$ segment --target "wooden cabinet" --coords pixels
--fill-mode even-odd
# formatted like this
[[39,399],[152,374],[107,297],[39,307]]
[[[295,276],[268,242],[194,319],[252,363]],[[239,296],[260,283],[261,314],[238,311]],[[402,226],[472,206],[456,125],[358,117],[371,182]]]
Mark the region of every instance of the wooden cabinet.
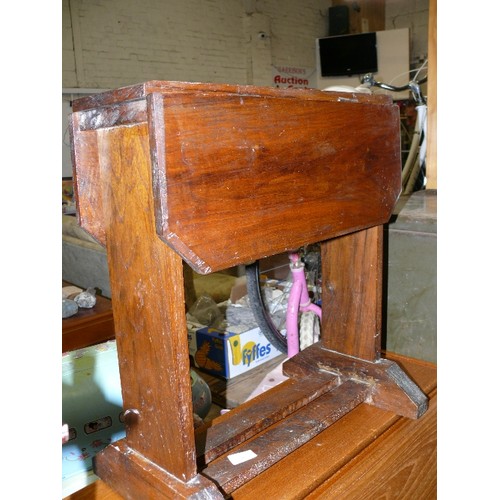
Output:
[[[85,347],[110,340],[114,338],[114,326],[111,302],[109,299],[98,295],[96,305],[90,309],[80,309],[76,315],[71,317],[62,319],[62,352],[65,352]],[[63,283],[63,286],[69,286]]]

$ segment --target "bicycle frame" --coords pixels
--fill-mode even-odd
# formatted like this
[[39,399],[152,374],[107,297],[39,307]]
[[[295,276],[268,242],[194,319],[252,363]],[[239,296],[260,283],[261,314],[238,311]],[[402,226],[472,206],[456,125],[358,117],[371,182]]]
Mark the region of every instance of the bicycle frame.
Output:
[[427,108],[426,104],[418,104],[416,107],[417,117],[409,154],[402,170],[402,185],[404,189],[402,194],[410,194],[413,190],[421,168],[425,164],[426,152],[426,139],[427,133],[426,129],[427,119]]
[[297,354],[300,350],[299,329],[298,325],[299,313],[310,311],[317,315],[321,322],[321,308],[311,302],[309,295],[305,274],[305,266],[298,253],[290,253],[289,256],[292,275],[292,285],[288,300],[286,316],[287,346],[287,354],[289,358]]

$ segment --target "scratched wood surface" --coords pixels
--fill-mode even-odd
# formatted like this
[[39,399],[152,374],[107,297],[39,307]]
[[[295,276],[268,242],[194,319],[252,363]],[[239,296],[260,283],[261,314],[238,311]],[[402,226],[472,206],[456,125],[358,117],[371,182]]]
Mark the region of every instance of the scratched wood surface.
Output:
[[[277,498],[281,500],[337,498],[349,500],[353,498],[374,499],[424,498],[430,500],[437,497],[437,384],[436,365],[388,353],[387,358],[398,362],[430,397],[429,411],[418,420],[410,420],[381,409],[362,403],[341,419],[249,482],[233,491],[232,496],[235,500],[252,500],[256,498]],[[67,498],[73,500],[117,500],[123,498],[103,481],[99,480]]]
[[99,172],[96,154],[90,140],[91,132],[100,128],[146,123],[149,127],[157,233],[198,272],[203,274],[223,269],[360,229],[382,224],[389,218],[400,191],[399,110],[386,96],[325,92],[299,89],[281,90],[248,86],[185,84],[178,82],[150,82],[141,86],[135,86],[75,101],[72,123],[73,153],[78,170],[85,169],[92,179],[77,175],[75,194],[82,225],[104,245],[106,234],[99,212],[102,201],[99,194],[89,188],[90,183],[98,182]]
[[415,419],[421,417],[427,409],[428,401],[426,396],[411,378],[397,363],[384,359],[369,361],[349,355],[330,350],[323,347],[323,341],[320,340],[287,361],[283,364],[283,373],[298,380],[302,380],[320,374],[324,376],[328,373],[337,377],[342,381],[350,379],[363,382],[371,388],[365,401],[382,409],[389,410],[406,417]]
[[[275,463],[289,455],[363,402],[368,389],[366,385],[350,380],[328,391],[284,419],[276,423],[258,435],[248,440],[241,445],[233,448],[229,453],[220,457],[212,462],[202,470],[203,476],[210,478],[224,491],[225,495],[229,495],[238,487],[252,480]],[[247,453],[253,456],[252,460],[227,466],[231,457],[240,453]]]
[[230,450],[255,436],[318,398],[326,393],[330,393],[338,384],[336,377],[312,376],[307,380],[298,381],[293,379],[285,380],[278,388],[283,390],[274,390],[263,393],[254,398],[251,405],[239,406],[217,419],[217,425],[212,425],[211,421],[204,426],[197,429],[195,434],[199,466],[203,467]]
[[[157,93],[188,92],[192,93],[197,92],[206,93],[225,92],[251,96],[274,96],[278,95],[284,97],[319,100],[331,100],[330,94],[313,89],[276,89],[272,87],[267,87],[247,85],[239,85],[219,83],[205,83],[173,81],[155,80],[149,81],[83,97],[73,101],[73,111],[77,112],[105,108],[110,111],[109,118],[116,122],[121,122],[130,118],[130,115],[117,114],[115,106],[120,106],[124,103],[140,103],[149,95]],[[387,104],[391,100],[386,96],[380,95],[372,96],[365,94],[355,94],[357,100],[361,103],[365,102]],[[100,111],[96,114],[91,112],[90,116],[94,116],[92,127],[103,125],[99,121],[103,111]],[[338,98],[348,98],[354,95],[348,92],[342,92]]]
[[151,131],[155,153],[153,175],[157,229],[158,234],[178,252],[197,271],[204,274],[327,239],[356,230],[382,224],[388,220],[399,192],[399,146],[397,118],[393,105],[361,104],[350,99],[326,101],[304,100],[273,96],[245,96],[218,92],[209,94],[157,94],[151,96]]
[[[128,445],[177,477],[189,480],[197,474],[194,446],[191,388],[184,304],[182,259],[155,235],[148,136],[144,123],[133,126],[99,130],[97,143],[99,158],[101,182],[93,188],[101,190],[102,214],[107,235],[107,249],[110,284],[113,296],[112,303]],[[97,470],[107,469],[111,465],[102,466],[98,457],[96,463]]]
[[[221,455],[205,467],[216,483],[199,474],[197,462],[191,401],[182,259],[202,274],[361,229],[363,235],[379,234],[377,227],[388,220],[400,191],[400,168],[398,110],[388,99],[365,96],[231,86],[155,83],[104,94],[76,103],[72,121],[72,145],[75,168],[77,209],[80,224],[107,248],[127,437],[108,447],[95,458],[95,472],[114,488],[131,498],[161,494],[183,498],[193,489],[212,498],[221,497],[214,485],[223,482],[229,492],[259,474],[317,433],[365,399],[366,386],[347,380],[331,398],[310,387],[271,409],[271,427],[264,428],[258,404],[240,410],[249,412],[246,427],[224,442],[214,437],[210,454],[229,453],[231,447],[246,446],[238,440],[252,431],[251,439],[265,457],[253,468],[251,463],[233,471]],[[356,251],[363,255],[354,273],[359,279],[380,257],[375,240],[368,237],[369,244],[356,243]],[[375,319],[379,294],[375,274],[369,276],[368,292],[355,305],[354,323],[361,324],[366,299]],[[376,352],[377,345],[369,335],[362,336],[360,352]],[[301,439],[284,440],[287,420]],[[279,449],[269,450],[260,436],[262,430]],[[356,324],[352,324],[340,346],[348,345]],[[317,422],[310,414],[321,401],[321,418]],[[275,390],[292,393],[294,384],[286,384]],[[357,287],[345,279],[344,285],[359,295]],[[284,421],[272,421],[281,411]],[[330,381],[323,380],[321,385],[330,390]],[[339,248],[342,254],[352,251],[346,246]],[[299,411],[304,418],[293,417]]]
[[[283,459],[251,481],[232,493],[233,500],[251,500],[255,498],[276,498],[288,500],[305,498],[326,483],[351,493],[339,498],[388,499],[411,498],[435,498],[437,478],[437,377],[436,368],[433,364],[388,353],[386,358],[397,361],[431,399],[430,410],[417,420],[406,419],[395,414],[363,403],[293,453]],[[345,467],[352,463],[351,471],[354,475],[359,462],[366,472],[372,466],[374,471],[369,471],[365,484],[350,485],[350,477],[341,474]],[[394,487],[386,490],[380,478],[400,478],[393,481]],[[313,498],[338,498],[335,494],[329,496],[327,488],[324,495],[319,494]],[[400,446],[399,441],[402,445],[398,452],[386,453],[391,446]],[[356,487],[363,487],[363,494],[356,496]],[[424,467],[425,473],[420,473],[420,467]],[[373,456],[382,460],[370,460]]]
[[322,337],[325,347],[334,350],[370,361],[374,361],[380,358],[382,318],[382,300],[383,226],[378,226],[327,241],[321,244],[322,260],[322,299],[324,304],[322,314],[322,331],[326,332]]

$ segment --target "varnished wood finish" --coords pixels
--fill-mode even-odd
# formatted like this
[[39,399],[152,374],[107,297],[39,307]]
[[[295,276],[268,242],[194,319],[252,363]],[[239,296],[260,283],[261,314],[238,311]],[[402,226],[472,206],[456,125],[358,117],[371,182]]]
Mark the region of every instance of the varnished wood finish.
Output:
[[[351,380],[327,392],[287,417],[281,420],[260,434],[241,445],[232,449],[231,454],[236,453],[251,452],[255,453],[255,458],[247,462],[228,466],[227,454],[214,461],[201,471],[203,475],[213,480],[227,495],[231,493],[237,488],[255,477],[294,451],[363,402],[369,389],[365,385]],[[278,391],[283,388],[278,387]]]
[[[251,481],[232,493],[233,500],[252,500],[256,498],[278,498],[282,500],[293,500],[306,498],[329,499],[376,499],[385,498],[393,500],[404,498],[432,500],[436,498],[437,470],[437,378],[435,365],[390,354],[390,361],[397,361],[430,398],[430,409],[418,420],[405,419],[393,413],[365,404],[359,405],[343,418]],[[330,488],[336,488],[335,494],[328,493]],[[347,469],[351,474],[343,474]]]
[[[314,91],[167,82],[151,82],[75,102],[72,137],[79,223],[102,243],[106,243],[127,436],[95,457],[95,471],[125,497],[218,498],[251,481],[366,400],[400,414],[419,417],[427,400],[395,365],[377,364],[380,347],[381,224],[389,218],[400,190],[398,109],[385,97]],[[289,371],[294,380],[277,387],[268,395],[243,404],[238,410],[194,438],[182,258],[202,274],[310,243],[335,238],[322,245],[330,301],[338,302],[343,311],[324,303],[327,318],[323,332],[326,350],[318,346],[324,370],[303,351],[295,357]],[[236,450],[256,448],[259,459],[234,468],[226,458]],[[347,357],[359,360],[337,372],[335,364]],[[245,418],[228,433],[238,415]]]
[[[331,94],[312,89],[277,89],[270,87],[265,87],[248,85],[214,84],[191,82],[165,81],[154,80],[80,98],[74,101],[72,108],[75,112],[85,111],[89,119],[85,122],[88,128],[94,129],[98,127],[114,125],[125,122],[129,123],[142,121],[142,118],[137,118],[139,108],[134,107],[134,111],[123,114],[113,106],[141,102],[149,95],[156,93],[169,94],[180,92],[197,93],[209,93],[226,92],[244,95],[265,97],[278,95],[282,97],[331,101],[333,96],[334,100],[343,100],[353,98],[360,103],[375,104],[386,104],[391,101],[387,96],[345,93],[337,94]],[[114,110],[111,114],[106,110]],[[102,111],[96,112],[99,107]],[[106,116],[106,121],[102,120]]]
[[395,362],[384,359],[373,362],[356,357],[328,350],[322,346],[322,342],[317,342],[283,364],[283,373],[297,379],[308,378],[329,373],[342,383],[349,380],[355,380],[366,385],[368,389],[365,401],[378,407],[396,412],[400,415],[410,418],[419,418],[427,409],[428,400],[420,389]]
[[[385,136],[397,136],[398,119],[394,105],[363,106],[351,98],[340,101],[290,99],[279,95],[255,96],[223,92],[151,94],[150,128],[153,140],[153,188],[155,193],[157,233],[169,244],[198,272],[204,274],[296,248],[387,221],[399,193],[400,180],[397,169],[391,167],[399,162],[399,149],[396,142],[383,141]],[[347,120],[356,124],[355,131],[345,125]],[[308,133],[304,135],[305,123]]]
[[103,211],[101,200],[99,157],[97,146],[97,135],[95,131],[86,131],[81,129],[78,115],[74,113],[71,117],[71,123],[69,128],[73,169],[74,193],[75,201],[78,207],[76,214],[79,225],[104,246],[106,242],[104,224],[102,217]]
[[[248,86],[214,85],[172,82],[149,82],[144,84],[81,99],[74,103],[73,128],[75,162],[95,159],[95,147],[89,143],[91,151],[83,152],[81,147],[90,131],[100,128],[122,126],[149,121],[153,183],[158,234],[180,254],[199,274],[216,271],[360,229],[387,222],[400,191],[400,153],[399,136],[399,110],[387,96],[328,92],[297,89],[281,90]],[[82,224],[99,242],[105,243],[106,233],[96,209],[102,202],[95,190],[88,190],[87,182],[99,182],[96,160],[86,170],[91,179],[77,180],[75,197]],[[356,123],[354,129],[346,123]]]
[[175,499],[180,498],[206,500],[210,499],[216,500],[225,498],[212,481],[198,474],[189,481],[182,481],[127,445],[125,440],[121,440],[109,445],[105,450],[105,454],[95,461],[94,469],[96,474],[104,480],[123,497],[131,500],[142,499],[171,498]]
[[[123,404],[126,417],[127,442],[130,448],[143,455],[181,480],[190,481],[197,473],[194,449],[193,424],[189,370],[184,301],[182,259],[155,235],[148,136],[146,124],[139,124],[134,126],[99,130],[98,137],[103,212],[101,216],[105,221],[110,281],[117,347],[122,385]],[[106,449],[96,463],[102,460],[109,468],[113,458],[108,459]]]
[[323,300],[322,323],[322,339],[324,347],[370,361],[379,360],[381,347],[382,301],[383,226],[376,226],[364,231],[360,231],[324,242],[321,246],[322,258],[322,296]]
[[339,380],[330,376],[316,376],[300,382],[293,379],[287,380],[276,390],[263,393],[253,400],[252,404],[240,406],[219,418],[216,426],[208,425],[196,429],[196,436],[197,452],[200,466],[204,467],[215,459],[281,420],[285,418],[322,395],[329,392],[339,385]]
[[[419,420],[410,420],[367,404],[361,404],[299,448],[234,491],[230,496],[235,500],[251,500],[259,498],[287,500],[307,498],[314,499],[336,498],[350,500],[354,498],[362,498],[367,500],[383,498],[391,499],[410,498],[431,500],[437,497],[437,394],[436,367],[429,363],[388,354],[387,358],[398,363],[429,397],[429,409]],[[97,482],[71,495],[67,500],[117,500],[123,498],[101,481]]]
[[419,499],[432,500],[437,498],[437,397],[434,391],[431,395],[429,411],[421,421],[399,421],[387,431],[382,440],[368,446],[345,467],[327,480],[305,498],[321,500],[329,498],[343,500],[380,498],[393,499]]

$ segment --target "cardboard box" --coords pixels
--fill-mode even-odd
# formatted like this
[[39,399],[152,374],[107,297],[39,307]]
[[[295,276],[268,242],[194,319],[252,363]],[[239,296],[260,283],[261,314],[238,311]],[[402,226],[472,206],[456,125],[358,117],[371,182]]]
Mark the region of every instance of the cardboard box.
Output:
[[210,373],[229,379],[246,372],[281,354],[278,350],[269,343],[258,327],[242,333],[236,333],[205,327],[196,331],[196,342],[197,348],[194,358],[196,366]]

